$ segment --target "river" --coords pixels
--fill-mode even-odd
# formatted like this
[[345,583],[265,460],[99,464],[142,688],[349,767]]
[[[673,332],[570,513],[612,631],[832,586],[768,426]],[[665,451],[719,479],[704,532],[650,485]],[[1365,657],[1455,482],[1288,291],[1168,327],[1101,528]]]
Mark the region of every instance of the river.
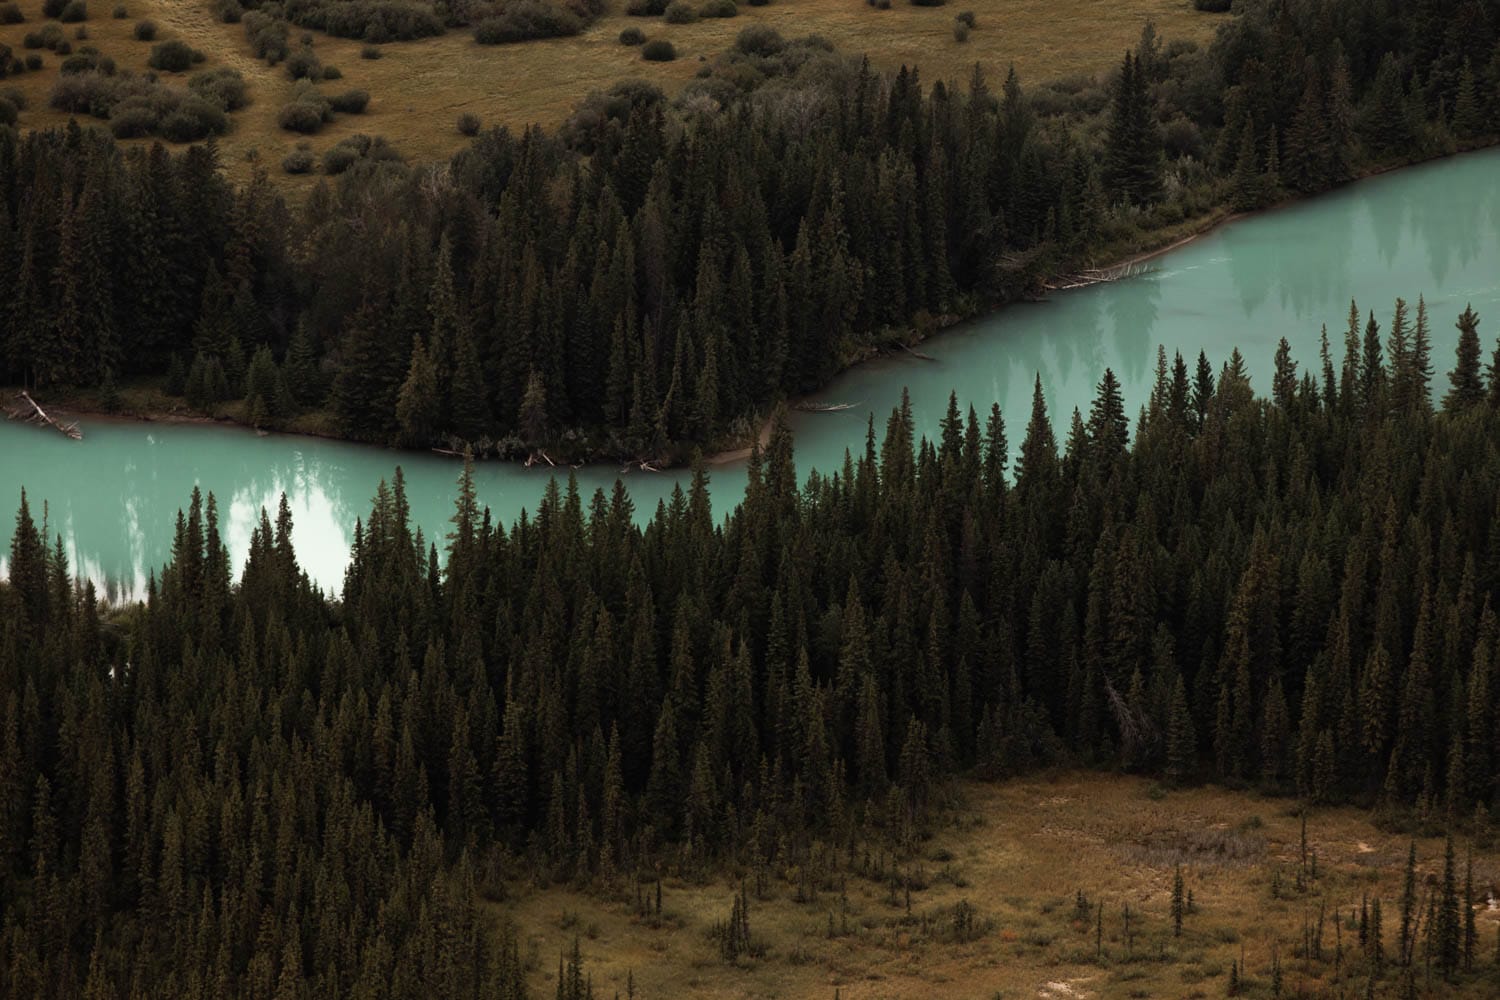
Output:
[[[1434,331],[1435,391],[1444,389],[1456,336],[1452,321],[1468,302],[1481,314],[1486,362],[1500,321],[1500,148],[1438,161],[1366,180],[1334,193],[1232,223],[1153,261],[1147,275],[1059,294],[1046,302],[1011,306],[946,332],[923,347],[935,362],[905,356],[878,359],[845,373],[815,397],[817,401],[859,404],[846,412],[793,414],[799,472],[838,469],[846,449],[862,449],[867,415],[874,412],[878,429],[908,386],[918,431],[933,436],[951,390],[982,413],[1000,403],[1014,454],[1029,415],[1033,377],[1039,372],[1054,422],[1063,436],[1074,406],[1086,411],[1104,367],[1115,369],[1131,413],[1148,398],[1158,343],[1192,361],[1202,348],[1217,368],[1235,345],[1246,355],[1256,390],[1268,393],[1275,343],[1286,335],[1302,368],[1317,365],[1319,328],[1326,323],[1338,351],[1351,296],[1386,326],[1394,298],[1425,295]],[[47,429],[0,422],[0,492],[7,522],[24,485],[37,518],[46,502],[49,533],[62,535],[74,569],[118,598],[141,595],[149,571],[167,560],[175,515],[195,484],[218,498],[225,541],[237,570],[263,505],[273,512],[282,491],[290,498],[298,560],[323,588],[339,589],[356,518],[366,516],[377,482],[403,466],[414,521],[432,539],[445,533],[459,467],[454,459],[213,425],[142,423],[84,419],[81,444]],[[479,498],[506,524],[536,503],[551,471],[492,461],[477,468]],[[623,477],[642,516],[648,516],[678,481],[677,474],[633,471]],[[743,465],[715,467],[711,491],[719,517],[738,501],[746,481]],[[595,488],[609,488],[620,473],[618,466],[595,466],[577,471],[585,501]]]

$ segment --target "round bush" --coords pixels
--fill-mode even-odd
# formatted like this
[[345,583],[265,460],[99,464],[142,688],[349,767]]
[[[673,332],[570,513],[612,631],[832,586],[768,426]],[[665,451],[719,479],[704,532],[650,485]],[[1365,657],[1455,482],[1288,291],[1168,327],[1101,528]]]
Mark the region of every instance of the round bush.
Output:
[[293,101],[282,108],[278,115],[278,122],[281,128],[303,134],[313,134],[320,130],[324,122],[323,112],[319,106],[305,101]]
[[676,57],[675,49],[671,42],[663,39],[658,39],[647,42],[642,49],[642,58],[648,61],[661,62],[673,61]]
[[77,28],[74,36],[76,40],[83,41],[89,39],[89,34],[86,25],[81,25]]
[[744,54],[765,57],[773,57],[785,48],[785,41],[778,31],[768,25],[755,24],[741,30],[736,37],[735,48]]
[[969,25],[964,21],[955,19],[953,26],[953,35],[956,42],[963,43],[968,41],[970,30]]
[[322,78],[329,81],[342,79],[342,73],[337,66],[328,65],[323,68],[322,74]]
[[383,51],[378,45],[368,44],[362,47],[360,53],[362,59],[369,60],[377,60],[383,57]]
[[146,42],[154,41],[157,35],[157,26],[154,21],[148,19],[137,22],[134,27],[133,32],[134,38],[139,41]]
[[747,0],[749,6],[756,7],[768,6],[769,0]]
[[459,115],[457,121],[457,129],[463,136],[472,137],[479,133],[481,126],[481,121],[475,114],[465,112]]
[[698,13],[684,0],[671,0],[666,9],[664,17],[667,22],[673,24],[683,24],[692,23],[698,20]]
[[310,150],[304,149],[295,149],[282,159],[282,169],[289,174],[306,174],[312,170],[314,163],[314,157]]
[[42,7],[43,17],[47,19],[58,19],[68,4],[69,0],[44,0]]
[[355,89],[329,98],[329,103],[332,110],[339,113],[354,114],[363,114],[369,102],[370,95],[367,91]]
[[113,19],[127,19],[129,15],[127,7],[122,3],[115,5],[112,12]]
[[36,53],[31,53],[26,56],[25,61],[25,66],[28,71],[35,71],[43,68],[44,62],[40,54]]
[[158,115],[147,106],[134,106],[122,109],[112,114],[109,120],[109,127],[114,136],[119,139],[127,139],[148,136],[156,130],[158,122]]
[[739,12],[735,0],[707,0],[699,7],[699,15],[704,18],[731,18],[737,16]]
[[956,15],[956,20],[963,22],[972,29],[977,27],[977,20],[974,11],[963,11]]
[[12,126],[16,123],[18,116],[17,108],[6,98],[0,98],[0,126]]
[[60,56],[66,56],[72,53],[73,49],[71,43],[65,40],[61,40],[51,47],[53,52]]
[[177,40],[171,40],[154,45],[147,63],[152,68],[165,72],[180,73],[190,69],[196,60],[194,50],[184,42]]
[[322,168],[324,173],[330,175],[337,175],[343,173],[359,159],[359,154],[357,150],[344,145],[337,145],[324,152],[322,159]]
[[233,111],[244,107],[248,102],[247,87],[242,76],[238,71],[228,67],[220,67],[216,69],[198,72],[189,80],[188,87],[190,91],[224,111]]
[[216,0],[215,7],[215,15],[222,23],[231,24],[238,24],[243,20],[244,10],[238,0]]
[[6,100],[18,111],[24,111],[28,106],[28,102],[26,96],[19,88],[14,87],[10,87],[0,91],[0,99]]
[[70,0],[59,16],[59,20],[63,23],[79,23],[87,20],[87,9],[85,0]]
[[659,16],[664,13],[667,5],[667,0],[627,0],[626,13],[632,16]]
[[18,4],[14,2],[7,2],[0,5],[0,24],[10,25],[22,23],[26,20]]
[[285,68],[288,75],[292,80],[307,79],[316,80],[322,78],[323,68],[321,63],[311,49],[304,47],[289,55],[285,62]]
[[619,41],[622,45],[629,46],[635,46],[644,44],[645,40],[645,36],[643,31],[636,27],[628,27],[620,32]]

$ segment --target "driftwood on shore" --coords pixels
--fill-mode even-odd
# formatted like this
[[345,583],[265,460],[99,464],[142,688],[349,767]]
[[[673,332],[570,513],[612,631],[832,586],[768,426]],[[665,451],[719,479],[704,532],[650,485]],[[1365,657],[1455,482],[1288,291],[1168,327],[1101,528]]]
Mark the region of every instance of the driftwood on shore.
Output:
[[914,357],[926,361],[937,362],[938,358],[917,350],[905,344],[898,344],[898,346]]
[[64,424],[46,413],[24,389],[17,394],[18,404],[6,411],[10,419],[23,421],[34,424],[50,426],[74,440],[82,440],[83,435],[76,422]]
[[850,403],[828,404],[803,401],[796,403],[794,408],[800,411],[816,413],[827,413],[847,411],[859,407],[861,403]]
[[1105,269],[1091,269],[1057,276],[1043,285],[1046,291],[1059,291],[1076,289],[1138,276],[1150,270],[1145,262],[1133,262]]

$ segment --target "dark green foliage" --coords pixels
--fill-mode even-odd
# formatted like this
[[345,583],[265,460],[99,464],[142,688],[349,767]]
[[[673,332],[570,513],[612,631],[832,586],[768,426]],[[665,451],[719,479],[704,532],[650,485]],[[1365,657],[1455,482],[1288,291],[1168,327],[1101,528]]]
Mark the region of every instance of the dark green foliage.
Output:
[[42,16],[46,19],[57,19],[71,0],[43,0],[42,7]]
[[85,0],[70,0],[58,15],[58,20],[63,23],[79,23],[87,20],[87,9]]
[[660,62],[671,61],[676,58],[675,48],[671,42],[663,39],[654,39],[645,43],[642,49],[642,58],[648,61]]
[[135,24],[133,31],[133,35],[136,40],[144,42],[151,42],[156,38],[158,29],[154,21],[147,19],[143,19]]
[[282,169],[289,174],[304,174],[310,172],[315,164],[315,157],[310,149],[294,149],[282,159]]
[[1155,106],[1150,93],[1150,82],[1140,62],[1133,53],[1127,53],[1116,85],[1110,121],[1104,174],[1106,185],[1115,198],[1137,204],[1147,204],[1160,197],[1162,181],[1162,142],[1153,111]]
[[18,3],[11,1],[0,5],[0,24],[10,25],[24,23],[25,17]]
[[664,10],[664,18],[668,24],[686,24],[695,22],[698,18],[698,11],[686,0],[671,0]]
[[739,12],[736,0],[705,0],[698,9],[699,16],[703,18],[729,18],[737,16]]
[[1206,12],[1219,13],[1228,12],[1231,8],[1232,0],[1194,0],[1194,6],[1197,10]]
[[635,46],[642,45],[646,39],[644,32],[639,28],[631,26],[622,30],[619,36],[620,43],[625,46]]
[[180,40],[171,40],[153,45],[147,64],[155,69],[165,72],[180,73],[189,69],[194,63],[202,61],[203,55]]
[[571,10],[543,0],[518,0],[504,6],[498,16],[485,19],[476,26],[474,33],[475,42],[485,45],[506,44],[534,39],[571,36],[579,33],[585,25]]
[[370,96],[367,90],[351,90],[328,98],[329,104],[334,112],[348,114],[362,114],[367,108]]
[[457,129],[461,134],[471,138],[478,134],[482,124],[477,115],[466,112],[459,115],[457,121]]

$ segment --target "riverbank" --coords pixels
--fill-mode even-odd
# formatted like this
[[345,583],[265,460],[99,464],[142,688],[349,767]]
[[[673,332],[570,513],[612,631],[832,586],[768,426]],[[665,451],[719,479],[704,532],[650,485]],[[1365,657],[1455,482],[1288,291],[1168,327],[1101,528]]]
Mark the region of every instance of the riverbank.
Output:
[[[339,432],[331,412],[322,409],[301,414],[272,429],[253,428],[241,400],[227,401],[208,414],[191,409],[183,399],[164,392],[164,377],[136,379],[118,388],[111,407],[99,388],[42,394],[39,402],[61,415],[107,421],[238,426],[261,434],[292,435],[341,441],[353,441]],[[1283,199],[1251,213],[1237,213],[1223,203],[1199,215],[1134,233],[1107,243],[1085,260],[1071,262],[1069,267],[1042,279],[1043,286],[1082,266],[1098,273],[1126,275],[1164,255],[1183,248],[1239,220],[1302,205],[1387,173],[1493,148],[1494,140],[1431,156],[1407,158],[1373,165],[1350,183],[1316,195]],[[844,360],[835,378],[871,360],[917,347],[958,326],[992,314],[1015,300],[983,301],[971,299],[960,313],[881,332],[872,344]],[[727,436],[704,449],[706,465],[725,466],[746,460],[756,439],[763,445],[769,440],[771,417],[766,415],[757,420],[755,433]],[[558,468],[575,461],[606,466],[624,459],[594,448],[558,464]],[[649,464],[661,470],[685,461],[690,452],[680,451]],[[411,453],[445,452],[439,449],[390,448]],[[793,408],[810,397],[804,394],[784,401]],[[19,387],[0,387],[0,395],[13,396]]]

